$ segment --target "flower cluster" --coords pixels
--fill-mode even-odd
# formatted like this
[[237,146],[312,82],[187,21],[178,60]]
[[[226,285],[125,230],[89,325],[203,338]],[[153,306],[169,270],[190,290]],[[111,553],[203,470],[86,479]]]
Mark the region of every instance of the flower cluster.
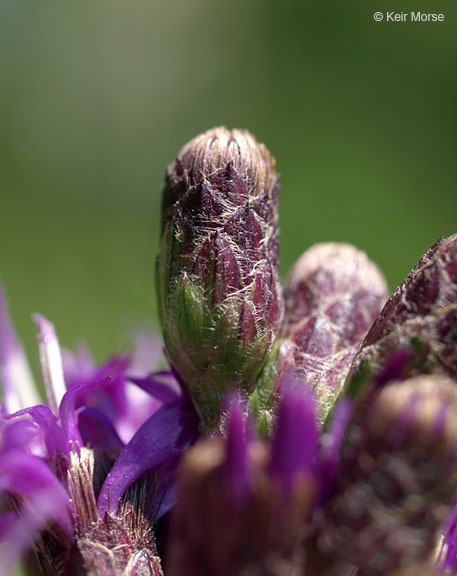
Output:
[[187,143],[167,171],[164,187],[160,249],[157,264],[158,305],[169,371],[155,371],[161,352],[156,340],[143,334],[132,353],[97,366],[85,348],[72,354],[60,348],[53,325],[37,314],[41,368],[47,403],[40,403],[24,353],[8,317],[4,295],[0,292],[0,377],[3,391],[0,419],[0,572],[8,575],[21,557],[29,574],[141,576],[391,576],[457,574],[457,431],[457,235],[439,241],[429,250],[390,298],[381,272],[363,253],[348,244],[318,244],[303,254],[282,288],[279,277],[278,220],[278,181],[273,157],[248,132],[215,128]]
[[15,334],[7,313],[4,295],[0,292],[0,365],[3,390],[0,426],[0,573],[8,575],[19,558],[33,546],[33,553],[27,556],[27,569],[30,574],[98,574],[102,575],[141,574],[162,575],[161,563],[157,554],[153,526],[173,506],[174,496],[172,479],[180,455],[196,438],[197,420],[186,393],[171,372],[150,372],[150,362],[156,362],[160,348],[155,340],[143,334],[136,350],[148,347],[149,359],[134,355],[114,357],[102,366],[96,366],[87,350],[82,349],[73,355],[60,348],[53,325],[41,316],[36,316],[42,374],[48,403],[40,404],[22,347]]

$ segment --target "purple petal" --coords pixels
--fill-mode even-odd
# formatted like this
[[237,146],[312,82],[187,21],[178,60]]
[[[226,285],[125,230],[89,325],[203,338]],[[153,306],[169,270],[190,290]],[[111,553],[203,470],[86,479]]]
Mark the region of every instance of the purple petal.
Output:
[[77,414],[77,408],[79,408],[79,401],[84,393],[84,392],[101,386],[112,385],[114,380],[107,382],[93,382],[83,385],[74,387],[67,391],[62,400],[59,411],[62,427],[68,441],[76,442],[83,446],[84,444],[82,437],[79,430]]
[[0,449],[2,454],[4,454],[10,450],[16,450],[18,449],[27,451],[33,444],[36,436],[36,428],[34,422],[30,420],[15,420],[14,417],[7,416],[4,420],[0,420]]
[[[38,459],[26,463],[22,454],[16,453],[20,466],[16,466],[15,457],[11,458],[9,464],[15,468],[14,472],[20,481],[24,475],[36,480],[36,485],[24,495],[17,490],[20,483],[14,475],[10,478],[12,486],[11,491],[19,495],[26,503],[19,512],[19,517],[12,513],[0,517],[0,575],[7,576],[12,573],[15,566],[26,552],[41,529],[51,520],[57,522],[63,529],[71,541],[73,537],[68,511],[69,501],[68,496],[63,488],[43,462]],[[47,469],[49,476],[42,487],[43,474]],[[6,466],[5,474],[11,473]]]
[[227,476],[230,483],[230,488],[237,497],[244,497],[247,493],[249,484],[248,455],[248,442],[246,426],[245,410],[240,402],[236,399],[231,399],[227,412],[228,416],[227,425],[226,459],[224,465],[223,474]]
[[67,359],[66,363],[69,376],[67,384],[69,389],[85,390],[78,394],[74,405],[75,409],[84,406],[90,406],[96,408],[105,414],[115,424],[117,435],[126,443],[144,420],[157,408],[157,402],[151,407],[152,401],[146,397],[137,398],[138,394],[132,391],[133,386],[127,382],[125,374],[130,362],[129,357],[115,356],[100,367],[94,366],[86,351],[80,359],[73,358],[73,363],[82,364],[80,372],[71,372],[71,362]]
[[165,403],[174,403],[180,400],[181,396],[180,387],[172,373],[163,371],[161,372],[154,373],[145,378],[129,377],[129,380],[159,400]]
[[445,574],[457,574],[457,503],[448,517],[444,530],[444,537],[438,558],[440,571]]
[[408,365],[414,356],[414,351],[410,348],[402,348],[390,356],[386,361],[384,366],[376,376],[375,379],[375,384],[380,386],[385,384],[390,381],[397,380],[401,380],[405,379],[405,372]]
[[176,503],[177,499],[176,487],[173,482],[179,461],[179,457],[160,467],[157,471],[154,489],[154,501],[157,505],[153,512],[153,523],[157,522],[162,516],[171,510]]
[[40,430],[42,439],[46,447],[48,458],[52,460],[54,454],[58,451],[68,454],[68,446],[63,432],[57,421],[56,417],[47,406],[42,405],[38,405],[33,407],[24,409],[12,415],[11,420],[25,416],[29,416],[32,421],[37,425]]
[[329,431],[324,436],[322,442],[322,453],[320,461],[321,491],[321,499],[325,499],[330,492],[337,472],[339,459],[339,454],[346,432],[352,410],[352,402],[348,398],[339,402],[334,410],[331,421]]
[[[141,426],[160,406],[160,397],[175,402],[180,398],[173,388],[177,386],[173,376],[168,373],[160,373],[145,379],[136,379],[131,383],[124,380],[122,375],[128,364],[125,359],[117,358],[108,363],[98,372],[99,376],[104,375],[104,379],[73,387],[69,389],[62,400],[60,408],[60,417],[67,440],[83,444],[83,439],[79,430],[77,415],[77,409],[83,406],[96,408],[101,412],[114,424],[116,434],[123,443],[127,443]],[[110,373],[114,376],[106,375]]]
[[162,349],[163,344],[155,332],[151,329],[139,329],[134,332],[132,337],[133,345],[133,350],[131,356],[131,363],[129,369],[129,373],[137,377],[157,370],[160,365],[164,363],[164,357]]
[[177,458],[195,439],[197,432],[197,420],[194,414],[182,410],[181,404],[173,404],[164,406],[144,423],[125,448],[113,466],[102,487],[98,501],[98,509],[101,516],[108,512],[116,513],[121,498],[130,485],[142,476],[145,472]]
[[60,347],[54,327],[47,319],[38,314],[34,314],[33,318],[39,330],[38,336],[41,366],[49,407],[57,415],[60,402],[64,395],[66,390],[62,365],[62,361]]
[[27,525],[24,519],[19,519],[13,512],[0,516],[0,573],[4,576],[9,576],[13,574],[13,570],[23,555],[30,546],[33,540],[34,534]]
[[160,505],[157,511],[154,515],[154,521],[158,521],[163,516],[167,513],[171,511],[176,504],[177,500],[176,488],[174,484],[168,484],[162,486],[161,490],[156,489],[155,495],[161,493],[164,495],[159,499]]
[[108,454],[119,454],[125,446],[119,437],[112,423],[104,413],[95,408],[88,407],[81,410],[78,415],[78,427],[84,444],[94,448],[99,449]]
[[122,441],[126,444],[131,440],[134,435],[147,419],[151,417],[161,406],[162,402],[148,393],[142,388],[131,382],[127,381],[124,386],[125,392],[125,404],[128,409],[123,415],[115,413],[113,421],[117,431]]
[[[67,357],[67,370],[70,370],[68,385],[68,394],[62,402],[63,406],[60,410],[63,424],[70,439],[82,442],[77,430],[75,411],[82,406],[88,406],[96,408],[105,414],[116,426],[116,433],[121,436],[121,429],[125,428],[125,420],[129,421],[127,428],[132,426],[131,419],[136,423],[136,415],[133,410],[127,390],[128,384],[125,379],[125,373],[130,361],[128,357],[115,356],[101,366],[90,368],[90,361],[86,354],[86,359],[78,360],[84,363],[83,370],[79,373],[71,373],[69,361]],[[122,437],[125,442],[125,433]]]
[[[130,357],[114,356],[108,362],[101,366],[94,376],[92,381],[96,381],[100,383],[108,383],[100,387],[103,391],[103,395],[106,399],[104,411],[109,408],[113,416],[118,418],[127,414],[129,410],[129,405],[125,387],[125,377],[126,371],[130,363]],[[101,398],[99,394],[96,401],[100,402]],[[96,407],[103,409],[103,407],[98,405]],[[110,384],[115,380],[115,385]]]
[[327,443],[324,448],[325,452],[333,458],[336,459],[344,439],[349,420],[352,410],[352,401],[349,399],[345,399],[340,401],[334,410],[331,421],[329,431],[327,435]]
[[16,515],[12,512],[4,514],[0,517],[0,542],[4,542],[6,538],[5,535],[9,532],[16,520]]
[[313,397],[304,390],[295,385],[285,388],[280,403],[277,424],[272,444],[272,451],[270,465],[270,472],[272,476],[278,478],[286,492],[290,489],[296,476],[314,474],[318,447],[318,433]]
[[74,351],[73,353],[65,349],[62,349],[62,363],[65,381],[67,389],[79,385],[86,383],[93,378],[93,376],[97,371],[97,367],[90,351],[88,347],[82,346]]
[[128,356],[114,356],[100,366],[96,366],[89,349],[85,347],[81,347],[73,354],[66,350],[62,350],[62,357],[66,384],[67,388],[71,388],[87,384],[96,381],[100,381],[108,379],[123,379],[131,361]]
[[161,407],[162,403],[175,403],[181,401],[182,397],[182,391],[180,386],[171,372],[158,372],[146,377],[140,378],[127,376],[128,381],[124,384],[126,399],[123,406],[128,406],[128,410],[122,415],[116,413],[115,423],[119,435],[125,444],[127,444],[145,421]]
[[69,496],[46,463],[38,457],[16,450],[0,456],[0,464],[2,471],[0,482],[0,491],[5,490],[16,494],[33,506],[35,516],[43,521],[50,518],[57,522],[70,538],[72,537],[72,529],[68,512]]
[[2,384],[5,408],[6,413],[14,413],[22,407],[40,403],[40,401],[36,391],[31,372],[22,345],[17,338],[8,313],[6,300],[4,292],[0,284],[0,380]]

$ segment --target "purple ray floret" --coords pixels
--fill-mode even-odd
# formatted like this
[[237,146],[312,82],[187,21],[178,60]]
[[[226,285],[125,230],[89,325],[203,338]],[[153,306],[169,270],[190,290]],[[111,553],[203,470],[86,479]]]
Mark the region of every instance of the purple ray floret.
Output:
[[120,499],[130,485],[137,480],[147,471],[160,466],[168,462],[176,462],[180,455],[196,439],[198,422],[193,410],[185,410],[180,402],[174,402],[161,408],[141,427],[117,459],[102,488],[98,501],[98,510],[101,517],[107,512],[115,513],[118,508]]
[[[128,376],[130,357],[115,357],[100,367],[96,366],[87,352],[73,357],[66,352],[64,362],[54,326],[40,315],[34,316],[38,326],[41,364],[49,406],[36,403],[9,414],[11,406],[22,406],[21,383],[16,381],[25,372],[17,369],[18,359],[24,365],[25,357],[15,336],[1,294],[0,309],[0,364],[4,394],[3,414],[0,419],[0,504],[5,512],[0,517],[0,548],[8,546],[8,554],[0,559],[1,574],[9,574],[18,558],[34,543],[42,564],[52,562],[54,552],[66,564],[69,575],[74,573],[70,563],[76,545],[85,561],[99,574],[119,574],[104,568],[117,558],[120,567],[124,561],[116,551],[116,538],[126,543],[133,565],[144,571],[147,563],[152,574],[162,574],[151,527],[141,524],[143,516],[150,523],[168,510],[173,503],[174,494],[172,481],[175,467],[181,453],[196,438],[197,420],[191,404],[171,373],[141,374],[140,369],[145,360],[135,360],[134,378]],[[107,552],[93,563],[89,542],[96,542]],[[145,473],[154,479],[148,497],[144,496],[144,484],[135,483]],[[114,504],[111,517],[104,517],[103,501],[107,493]],[[95,507],[99,486],[102,505],[100,516]],[[127,494],[145,510],[131,509]],[[104,479],[114,461],[111,473]],[[126,533],[125,518],[129,518]]]

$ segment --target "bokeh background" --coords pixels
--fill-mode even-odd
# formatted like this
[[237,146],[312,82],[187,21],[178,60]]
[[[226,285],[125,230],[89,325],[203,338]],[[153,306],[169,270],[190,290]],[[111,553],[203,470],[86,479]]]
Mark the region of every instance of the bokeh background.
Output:
[[[274,152],[281,177],[281,262],[284,277],[300,253],[318,240],[350,241],[365,251],[384,269],[391,288],[395,288],[423,252],[440,236],[457,232],[457,4],[454,0],[423,3],[356,0],[335,2],[272,0],[64,0],[0,0],[0,274],[7,291],[14,321],[36,366],[35,331],[29,315],[38,310],[54,321],[63,344],[70,347],[85,339],[100,359],[128,345],[128,332],[136,322],[157,320],[154,292],[154,263],[158,240],[161,181],[166,167],[186,140],[215,125],[248,128]],[[375,23],[374,10],[406,10],[425,8],[445,12],[445,23]]]

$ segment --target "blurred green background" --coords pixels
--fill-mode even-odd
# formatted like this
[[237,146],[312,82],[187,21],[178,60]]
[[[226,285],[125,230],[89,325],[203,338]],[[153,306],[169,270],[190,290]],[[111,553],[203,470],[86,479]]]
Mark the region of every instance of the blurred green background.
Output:
[[375,23],[373,11],[423,9],[423,3],[356,0],[350,2],[169,0],[62,0],[50,1],[0,0],[0,89],[0,275],[6,287],[15,323],[36,365],[35,332],[29,315],[39,310],[55,323],[64,346],[87,340],[99,359],[127,345],[128,328],[139,318],[157,319],[154,295],[154,261],[158,242],[160,191],[164,170],[186,140],[215,125],[248,128],[274,152],[281,175],[281,256],[283,276],[302,252],[313,243],[328,240],[352,242],[365,251],[383,268],[392,289],[399,283],[422,253],[440,236],[457,232],[457,45],[457,2],[428,2],[428,8],[445,12],[445,23]]

